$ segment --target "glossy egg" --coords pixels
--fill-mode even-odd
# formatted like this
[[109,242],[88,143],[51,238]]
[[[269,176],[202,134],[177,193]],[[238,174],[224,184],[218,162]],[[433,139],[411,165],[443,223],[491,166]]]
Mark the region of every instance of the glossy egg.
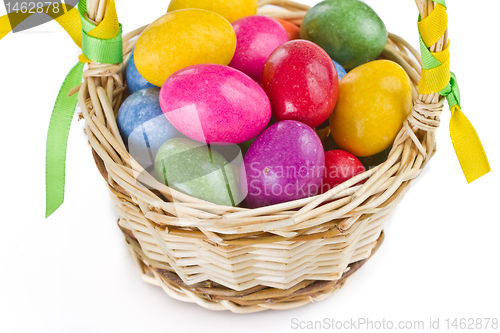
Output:
[[241,171],[241,181],[243,193],[247,194],[245,202],[249,208],[256,208],[304,198],[315,195],[319,192],[324,173],[325,157],[321,141],[313,129],[306,125],[297,121],[288,120],[279,122],[266,129],[253,143],[244,158],[244,165]]
[[324,193],[357,175],[365,172],[365,168],[358,158],[346,151],[340,150],[333,150],[325,152],[325,173],[322,186],[322,192]]
[[128,89],[131,94],[137,91],[142,89],[153,88],[157,87],[150,83],[145,79],[141,76],[136,67],[134,59],[134,53],[135,49],[133,49],[126,69],[126,78]]
[[137,91],[128,97],[122,104],[118,112],[117,121],[118,126],[123,139],[131,155],[145,168],[154,164],[154,158],[159,148],[164,142],[181,134],[168,120],[162,112],[159,102],[159,88],[150,88]]
[[332,136],[339,147],[361,157],[378,154],[386,149],[393,143],[405,120],[410,114],[412,106],[412,92],[410,79],[402,67],[394,62],[386,60],[378,60],[358,67],[348,73],[340,83],[340,91],[337,105],[330,118]]
[[270,98],[274,114],[278,120],[296,120],[304,123],[312,127],[316,127],[328,119],[336,104],[338,95],[339,81],[334,64],[328,55],[318,46],[310,41],[300,40],[296,40],[288,42],[281,46],[270,56],[265,65],[262,80],[262,86]]
[[249,76],[256,81],[260,81],[266,60],[277,48],[288,41],[288,35],[284,28],[279,22],[272,18],[264,16],[250,16],[238,20],[232,23],[234,29],[237,37],[237,46],[234,56],[229,65],[230,66],[241,71]]
[[387,42],[388,32],[383,22],[373,9],[363,2],[358,0],[325,0],[316,5],[308,11],[302,23],[301,30],[301,37],[311,41],[319,45],[329,54],[331,58],[338,62],[348,70],[375,59],[381,54]]
[[174,138],[164,143],[160,148],[156,157],[155,166],[155,172],[158,180],[170,187],[176,190],[196,198],[220,205],[233,206],[239,204],[238,198],[239,192],[236,179],[231,166],[223,156],[205,144],[186,138]]
[[271,106],[268,97],[259,85],[248,76],[233,68],[220,65],[196,65],[178,71],[169,78],[162,87],[160,95],[160,104],[165,115],[178,130],[187,136],[198,141],[216,144],[238,144],[256,137],[269,123],[271,115]]
[[135,63],[140,74],[149,82],[160,87],[168,77],[178,70],[196,64],[209,63],[227,65],[232,59],[236,46],[236,36],[230,23],[220,15],[209,11],[198,9],[185,9],[169,13],[159,18],[148,26],[138,40],[135,50]]
[[169,5],[168,12],[182,9],[193,8],[203,9],[214,12],[224,17],[230,22],[240,19],[240,18],[256,14],[258,5],[258,0],[230,0],[232,1],[224,0],[172,0]]

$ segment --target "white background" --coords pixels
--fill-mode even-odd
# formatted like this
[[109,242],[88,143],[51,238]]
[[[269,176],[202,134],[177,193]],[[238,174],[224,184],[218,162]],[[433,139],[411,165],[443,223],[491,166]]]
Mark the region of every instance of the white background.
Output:
[[[423,320],[428,328],[429,318],[441,318],[441,328],[445,327],[446,318],[500,317],[500,297],[498,255],[500,251],[499,136],[498,78],[500,74],[497,58],[498,22],[499,2],[495,0],[473,1],[449,1],[452,69],[458,76],[462,93],[462,108],[477,130],[488,154],[493,172],[468,186],[453,151],[448,131],[449,111],[444,112],[438,138],[438,152],[420,178],[415,182],[386,227],[386,240],[379,252],[357,273],[343,289],[327,300],[291,311],[236,315],[226,312],[210,312],[199,307],[170,299],[163,291],[142,281],[126,250],[106,186],[94,165],[81,122],[74,121],[69,139],[67,166],[66,202],[48,221],[44,219],[45,184],[44,157],[46,135],[51,111],[60,86],[68,72],[77,61],[78,49],[55,21],[18,34],[10,34],[0,41],[1,174],[0,309],[0,332],[290,332],[292,317],[303,321],[330,318],[338,320],[363,317],[373,320]],[[399,33],[417,47],[417,8],[412,0],[369,0],[369,4],[378,12],[391,32]],[[126,32],[154,20],[166,11],[169,1],[135,1],[117,1],[119,18]],[[302,1],[311,5],[319,1]],[[6,14],[2,6],[0,15]]]

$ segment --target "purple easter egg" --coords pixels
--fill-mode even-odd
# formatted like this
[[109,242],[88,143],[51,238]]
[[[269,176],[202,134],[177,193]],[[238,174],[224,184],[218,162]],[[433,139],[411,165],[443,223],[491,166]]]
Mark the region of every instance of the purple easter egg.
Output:
[[269,99],[261,87],[249,77],[236,69],[225,66],[213,64],[204,64],[187,67],[178,71],[169,77],[162,86],[160,94],[160,104],[163,112],[171,123],[183,134],[197,141],[216,144],[238,144],[256,137],[269,123],[271,115],[271,107]]
[[314,130],[308,126],[300,122],[292,120],[286,120],[277,123],[266,129],[253,143],[244,158],[244,165],[241,170],[242,193],[247,194],[246,203],[251,209],[300,199],[315,195],[319,193],[325,166],[325,154],[320,139]]
[[237,46],[234,56],[229,65],[243,72],[248,75],[256,81],[260,81],[266,60],[277,48],[288,41],[288,34],[281,24],[276,20],[272,18],[263,16],[249,16],[240,19],[232,23],[234,29],[237,37]]

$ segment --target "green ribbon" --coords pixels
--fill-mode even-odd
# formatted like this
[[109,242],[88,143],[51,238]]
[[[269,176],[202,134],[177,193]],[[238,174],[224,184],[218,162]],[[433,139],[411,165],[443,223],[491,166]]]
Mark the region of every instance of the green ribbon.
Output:
[[[65,79],[60,90],[53,109],[48,131],[46,149],[46,218],[52,214],[61,206],[64,201],[65,185],[65,171],[67,143],[71,124],[74,113],[78,100],[77,94],[70,97],[69,94],[70,90],[81,83],[84,64],[79,61],[71,70]],[[92,37],[87,34],[90,30],[94,29],[95,25],[90,22],[85,18],[86,6],[86,0],[81,0],[78,5],[82,27],[82,49],[84,56],[95,62],[111,64],[117,64],[123,62],[122,29],[121,25],[118,33],[115,38],[107,40]]]
[[70,97],[68,96],[71,89],[81,83],[84,63],[78,62],[71,70],[65,79],[57,97],[51,118],[47,137],[46,154],[46,217],[48,217],[60,207],[64,200],[65,172],[66,150],[70,127],[74,112],[77,104],[78,98],[77,94]]
[[109,64],[117,64],[123,62],[123,52],[122,31],[122,27],[120,24],[120,29],[118,33],[117,37],[108,40],[100,39],[87,35],[88,31],[83,30],[82,39],[82,50],[84,55],[90,60],[97,61],[93,59],[99,59],[97,62]]

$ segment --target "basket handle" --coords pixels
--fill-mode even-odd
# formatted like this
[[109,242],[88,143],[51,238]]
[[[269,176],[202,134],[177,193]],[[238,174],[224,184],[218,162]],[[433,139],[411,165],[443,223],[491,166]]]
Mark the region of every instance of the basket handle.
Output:
[[486,154],[475,129],[461,110],[461,102],[458,84],[455,74],[450,71],[450,57],[448,35],[448,18],[445,0],[415,0],[420,11],[419,22],[418,22],[422,62],[423,66],[421,79],[419,85],[419,101],[425,104],[436,103],[438,96],[446,96],[451,113],[450,123],[449,127],[452,143],[466,179],[470,183],[491,171]]

